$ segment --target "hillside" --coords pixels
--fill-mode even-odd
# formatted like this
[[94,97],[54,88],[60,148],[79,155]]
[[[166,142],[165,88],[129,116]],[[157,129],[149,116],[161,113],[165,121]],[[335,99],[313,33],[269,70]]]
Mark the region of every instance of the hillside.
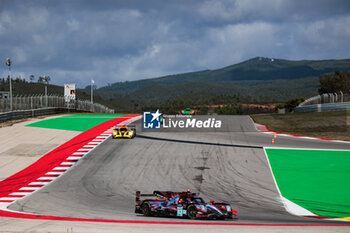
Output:
[[[225,95],[232,96],[240,96],[238,102],[243,103],[270,103],[282,102],[293,97],[309,97],[317,94],[317,90],[319,87],[319,76],[328,73],[332,73],[337,70],[345,70],[350,71],[350,59],[342,60],[304,61],[292,61],[276,59],[272,60],[267,58],[255,58],[241,63],[215,70],[208,70],[183,74],[171,75],[163,77],[134,81],[114,83],[112,85],[100,88],[94,91],[94,101],[115,109],[120,112],[139,112],[150,107],[154,109],[161,105],[168,105],[171,103],[178,108],[210,104],[222,104],[222,102],[213,100],[226,98]],[[13,80],[13,95],[43,95],[45,90],[45,85],[40,83],[29,83],[21,79]],[[90,100],[90,87],[77,90],[77,98]],[[63,86],[48,85],[48,94],[63,95]],[[8,80],[0,79],[0,91],[9,91],[9,86]]]
[[126,82],[120,82],[98,89],[97,93],[106,98],[113,98],[128,97],[146,103],[151,103],[155,101],[161,102],[170,98],[193,98],[198,99],[203,96],[214,96],[220,94],[236,94],[249,95],[256,98],[265,97],[279,101],[283,101],[289,98],[299,96],[309,97],[317,94],[318,82],[318,77],[323,74],[331,73],[337,70],[345,70],[350,71],[350,59],[338,60],[322,60],[318,61],[310,60],[293,61],[287,60],[257,57],[241,63],[215,70],[207,70],[196,72],[165,76],[163,77]]

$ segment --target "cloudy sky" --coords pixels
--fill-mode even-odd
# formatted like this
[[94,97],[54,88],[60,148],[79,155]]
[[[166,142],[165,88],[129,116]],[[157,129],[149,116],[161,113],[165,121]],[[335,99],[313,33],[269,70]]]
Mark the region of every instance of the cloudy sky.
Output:
[[350,1],[346,0],[200,0],[122,0],[99,0],[93,1],[73,0],[0,0],[0,65],[0,77],[6,77],[8,73],[4,64],[6,57],[11,57],[13,64],[13,75],[28,78],[31,73],[37,77],[41,75],[50,75],[53,83],[61,85],[65,83],[77,83],[79,88],[87,86],[92,78],[99,87],[108,83],[156,77],[171,74],[208,69],[216,69],[259,56],[296,60],[305,59],[335,59],[350,58]]

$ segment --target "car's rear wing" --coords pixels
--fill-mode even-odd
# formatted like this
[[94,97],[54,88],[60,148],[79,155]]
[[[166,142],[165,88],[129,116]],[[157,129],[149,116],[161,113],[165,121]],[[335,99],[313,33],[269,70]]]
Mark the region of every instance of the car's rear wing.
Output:
[[133,124],[117,124],[115,127],[119,128],[123,126],[126,126],[131,128],[135,128],[137,126]]
[[191,197],[197,196],[197,194],[195,193],[191,193],[189,190],[185,192],[181,192],[163,191],[154,191],[153,194],[141,194],[141,192],[140,191],[136,191],[136,197],[135,202],[136,200],[136,205],[140,205],[142,201],[141,202],[141,197],[154,197],[157,199],[166,199],[168,195],[175,195]]
[[114,128],[115,129],[120,129],[121,127],[125,127],[125,125],[128,129],[132,129],[136,130],[136,125],[121,124],[117,124]]
[[140,191],[136,191],[136,196],[135,203],[136,201],[135,209],[135,213],[142,213],[141,206],[143,204],[143,200],[141,200],[141,197],[154,197],[153,201],[154,200],[165,200],[169,198],[173,198],[175,196],[181,196],[194,197],[198,195],[195,193],[191,193],[190,190],[185,191],[187,192],[181,192],[163,191],[154,191],[153,194],[141,194],[141,192]]
[[136,205],[140,205],[141,203],[141,197],[153,197],[156,195],[152,194],[141,194],[141,193],[140,191],[136,191],[136,201],[135,199]]

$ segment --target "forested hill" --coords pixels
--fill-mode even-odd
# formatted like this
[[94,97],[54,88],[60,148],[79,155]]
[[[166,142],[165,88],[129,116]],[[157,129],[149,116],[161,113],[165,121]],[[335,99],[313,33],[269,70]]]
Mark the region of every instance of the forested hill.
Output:
[[142,100],[147,102],[162,101],[173,97],[174,98],[182,97],[187,98],[201,98],[201,96],[224,94],[234,94],[238,93],[255,97],[264,96],[280,101],[297,96],[304,96],[308,97],[317,94],[318,82],[318,77],[323,74],[332,73],[337,70],[345,70],[350,71],[350,59],[336,60],[304,60],[296,61],[257,57],[237,64],[214,70],[206,70],[195,72],[172,75],[156,78],[146,79],[134,81],[120,82],[98,89],[98,93],[102,96],[109,98],[125,96],[138,100]]

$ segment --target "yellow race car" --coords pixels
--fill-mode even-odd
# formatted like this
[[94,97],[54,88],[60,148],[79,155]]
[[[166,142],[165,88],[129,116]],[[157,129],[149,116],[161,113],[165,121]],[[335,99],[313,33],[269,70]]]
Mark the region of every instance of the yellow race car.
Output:
[[136,135],[136,130],[135,126],[129,126],[124,125],[120,126],[115,126],[117,127],[113,129],[112,133],[112,137],[115,138],[129,138],[131,139],[135,137]]

